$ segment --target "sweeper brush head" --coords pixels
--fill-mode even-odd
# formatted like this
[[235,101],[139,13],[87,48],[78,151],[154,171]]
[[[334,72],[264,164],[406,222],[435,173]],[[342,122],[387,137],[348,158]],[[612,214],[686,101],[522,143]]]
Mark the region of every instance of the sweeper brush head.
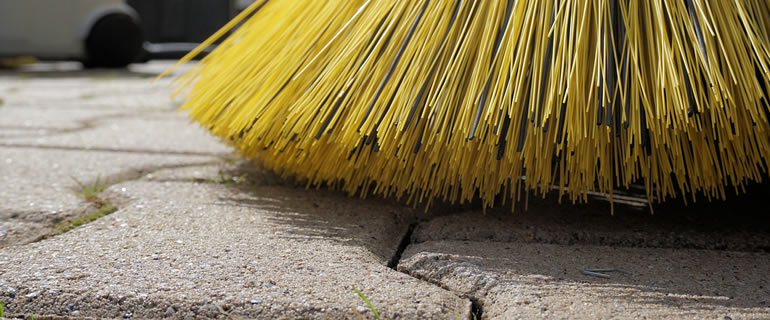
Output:
[[310,185],[326,183],[353,193],[363,190],[428,204],[435,199],[464,202],[479,196],[485,207],[493,205],[498,194],[514,199],[526,189],[544,193],[556,187],[573,201],[584,200],[588,191],[607,192],[643,182],[649,197],[661,201],[677,195],[723,198],[726,193],[765,176],[770,154],[770,131],[767,88],[770,75],[770,0],[533,0],[413,0],[265,0],[257,1],[203,46],[232,30],[232,34],[202,62],[178,79],[180,90],[188,88],[185,106],[191,117],[247,155],[282,174],[298,177]]

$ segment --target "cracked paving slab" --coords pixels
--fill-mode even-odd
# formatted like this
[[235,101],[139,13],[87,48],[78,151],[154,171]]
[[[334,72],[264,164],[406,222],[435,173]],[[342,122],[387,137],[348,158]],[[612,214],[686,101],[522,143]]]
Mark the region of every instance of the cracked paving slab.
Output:
[[[688,207],[672,204],[658,207],[654,215],[636,206],[618,206],[614,216],[609,216],[609,205],[596,201],[587,205],[559,206],[552,201],[529,200],[529,210],[494,209],[485,213],[469,211],[440,215],[419,225],[412,236],[412,242],[404,252],[398,270],[476,299],[482,304],[484,318],[495,319],[569,318],[604,319],[770,319],[770,234],[765,217],[758,217],[755,211],[763,195],[754,193],[737,202],[704,204]],[[607,279],[582,273],[586,269],[616,268],[626,272],[607,272]]]
[[207,156],[192,156],[140,154],[125,154],[108,152],[6,148],[0,147],[0,226],[5,230],[0,237],[0,247],[33,241],[51,232],[51,227],[58,222],[80,215],[92,207],[77,195],[78,188],[76,180],[87,184],[97,179],[110,182],[131,178],[138,171],[151,171],[158,168],[195,165],[222,161],[218,158]]
[[[0,125],[0,147],[52,148],[149,153],[199,154],[227,155],[233,150],[185,118],[183,114],[174,112],[174,103],[168,97],[170,90],[166,81],[162,83],[153,83],[149,79],[133,85],[138,88],[130,94],[120,94],[121,85],[98,82],[88,85],[103,92],[106,98],[98,104],[98,108],[89,109],[83,106],[85,101],[92,101],[79,96],[70,97],[69,90],[64,90],[55,86],[39,88],[51,101],[44,102],[45,109],[36,108],[25,104],[28,95],[23,95],[17,99],[5,98],[6,102],[0,111],[3,115]],[[132,99],[137,96],[146,96],[145,91],[158,91],[160,87],[165,98],[154,97],[151,103],[140,103],[140,108],[127,108],[119,106],[120,102]],[[11,85],[0,82],[0,90]],[[74,107],[61,107],[68,104]],[[115,80],[119,84],[124,82]]]
[[[0,72],[0,95],[4,102],[0,109],[0,247],[31,242],[52,233],[55,224],[93,210],[92,205],[75,195],[79,182],[90,184],[98,178],[108,184],[132,178],[140,173],[166,167],[174,167],[222,161],[222,157],[230,157],[232,150],[178,113],[171,111],[175,104],[168,96],[170,90],[167,80],[156,83],[144,78],[126,78],[132,71],[119,71],[115,76],[113,71],[77,72],[61,72],[56,70],[57,64],[42,64],[41,70],[14,72]],[[158,73],[162,66],[154,65],[155,71],[140,73],[150,75]],[[88,92],[99,92],[102,98],[90,97]]]
[[68,150],[74,149],[79,150],[110,151],[122,153],[141,153],[203,156],[207,155],[223,157],[229,156],[234,152],[231,148],[206,133],[196,125],[191,123],[180,114],[174,113],[159,113],[136,115],[126,114],[117,116],[113,115],[102,117],[87,118],[81,121],[88,124],[79,128],[57,133],[38,136],[9,138],[0,143],[0,147],[59,149]]
[[67,233],[30,245],[0,249],[0,298],[5,302],[7,313],[77,316],[157,318],[224,318],[226,313],[239,316],[265,318],[354,318],[353,308],[364,315],[372,316],[353,288],[363,290],[385,318],[469,318],[470,302],[450,292],[386,267],[408,225],[413,210],[380,202],[352,199],[336,193],[268,185],[252,185],[248,188],[238,189],[217,184],[143,180],[116,184],[107,191],[107,197],[123,199],[117,212]]
[[[580,245],[565,246],[548,244],[445,241],[430,241],[410,246],[405,252],[398,269],[411,275],[439,285],[450,290],[477,297],[483,305],[484,318],[495,319],[576,319],[770,319],[770,255],[763,253],[682,249],[632,248]],[[613,273],[608,280],[582,274],[583,268],[618,268],[629,273]]]

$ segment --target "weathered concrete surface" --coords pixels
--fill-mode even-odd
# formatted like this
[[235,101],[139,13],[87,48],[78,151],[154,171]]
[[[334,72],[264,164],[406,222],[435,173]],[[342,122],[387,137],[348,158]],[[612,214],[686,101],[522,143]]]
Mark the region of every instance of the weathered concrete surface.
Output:
[[[412,243],[403,254],[398,270],[479,300],[487,319],[570,318],[603,319],[656,319],[660,318],[723,319],[770,319],[770,234],[767,219],[756,213],[762,195],[749,195],[739,204],[715,204],[684,207],[675,203],[657,207],[654,215],[650,215],[644,200],[636,199],[641,206],[616,205],[615,216],[609,216],[609,204],[595,201],[588,205],[557,205],[552,201],[530,200],[526,212],[519,206],[514,214],[508,209],[496,209],[486,213],[468,211],[436,217],[419,225],[412,237]],[[609,279],[583,274],[583,269],[615,268],[626,272],[608,272]]]
[[[439,284],[444,288],[478,297],[483,306],[484,317],[491,319],[575,319],[766,319],[770,318],[770,254],[757,253],[682,249],[632,248],[600,246],[447,241],[432,241],[409,246],[398,269],[420,278]],[[617,268],[629,273],[609,272],[612,278],[606,279],[582,274],[584,268]]]
[[0,236],[0,247],[34,241],[52,232],[51,228],[55,223],[78,216],[93,207],[77,195],[78,189],[78,182],[88,184],[97,179],[111,183],[130,178],[142,172],[151,172],[160,168],[197,165],[222,162],[219,158],[208,156],[188,156],[123,152],[106,152],[60,149],[46,149],[30,147],[10,147],[0,145],[0,209],[0,228],[4,231]]
[[397,246],[411,211],[374,201],[353,200],[337,194],[277,186],[252,186],[244,192],[212,183],[156,181],[127,182],[111,186],[106,197],[116,199],[122,209],[109,216],[57,237],[21,247],[5,248],[0,253],[0,293],[8,309],[18,313],[113,317],[131,316],[140,318],[157,317],[194,318],[225,317],[225,312],[240,316],[262,318],[354,318],[353,308],[370,316],[364,303],[353,291],[358,288],[367,294],[383,316],[390,318],[467,318],[471,303],[452,293],[385,267]]
[[[5,305],[6,315],[124,318],[225,318],[229,317],[284,318],[356,318],[356,312],[371,318],[373,314],[353,289],[364,291],[385,318],[469,318],[470,302],[451,292],[396,271],[388,267],[415,216],[413,210],[397,204],[351,199],[331,191],[309,191],[296,187],[234,156],[231,149],[175,111],[178,101],[170,99],[166,80],[153,84],[150,78],[169,65],[139,65],[128,71],[79,71],[74,64],[38,64],[19,72],[0,71],[0,221],[0,299]],[[98,179],[107,181],[107,190],[97,196],[120,209],[110,215],[55,237],[54,224],[97,208],[77,195],[79,181],[89,184]]]
[[[89,184],[97,179],[109,184],[132,178],[138,174],[163,168],[196,165],[203,163],[221,162],[223,157],[230,157],[232,150],[196,126],[190,125],[184,117],[172,111],[175,103],[169,98],[167,81],[155,85],[145,76],[154,74],[131,71],[95,71],[87,72],[67,71],[71,64],[41,64],[20,72],[0,72],[0,145],[0,247],[31,242],[53,233],[51,227],[57,222],[72,218],[95,208],[76,195],[79,182]],[[138,74],[144,77],[131,77]]]

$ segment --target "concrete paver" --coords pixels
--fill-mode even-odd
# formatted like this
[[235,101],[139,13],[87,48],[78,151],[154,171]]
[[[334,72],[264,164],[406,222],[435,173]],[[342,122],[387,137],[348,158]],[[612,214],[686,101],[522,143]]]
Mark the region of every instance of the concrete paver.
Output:
[[[105,197],[122,199],[119,211],[68,233],[23,247],[0,249],[0,291],[8,309],[18,313],[54,314],[75,316],[209,318],[225,316],[224,312],[240,316],[266,318],[354,318],[352,307],[366,315],[365,303],[353,292],[356,287],[367,294],[383,316],[390,318],[467,318],[471,303],[452,293],[393,270],[385,265],[395,251],[406,227],[404,216],[412,213],[403,207],[352,199],[336,194],[276,186],[252,186],[247,193],[217,184],[182,182],[137,181],[113,185]],[[16,292],[11,299],[8,291]]]
[[[122,153],[172,154],[181,155],[223,157],[228,157],[233,153],[232,149],[204,132],[201,128],[191,124],[179,114],[169,114],[167,112],[135,115],[125,114],[109,115],[78,120],[80,127],[73,129],[36,136],[10,137],[4,140],[3,145],[11,147],[37,147],[51,149],[70,149],[104,151],[114,151]],[[66,113],[69,111],[58,111],[55,113]]]
[[[558,205],[552,201],[530,200],[527,211],[492,210],[483,216],[481,212],[465,211],[436,217],[419,225],[412,236],[412,242],[403,254],[399,270],[478,300],[489,319],[542,318],[633,319],[683,318],[698,319],[765,319],[770,317],[770,234],[765,218],[740,207],[756,208],[762,197],[745,196],[741,205],[732,205],[737,210],[726,218],[725,204],[708,204],[686,207],[673,204],[658,206],[654,216],[643,206],[617,205],[615,215],[610,217],[607,204],[596,200],[588,205]],[[612,268],[624,271],[608,272],[608,279],[584,274],[583,269]]]
[[105,152],[77,150],[0,147],[1,151],[0,156],[0,213],[0,226],[5,226],[5,234],[0,237],[0,247],[34,241],[51,232],[51,227],[57,222],[74,217],[94,208],[76,194],[79,190],[78,183],[91,184],[97,179],[109,183],[132,177],[139,171],[152,171],[158,168],[197,165],[222,161],[213,156],[200,156]]
[[[445,288],[478,297],[483,307],[485,317],[492,319],[574,318],[595,319],[770,319],[770,255],[762,253],[680,249],[638,248],[580,245],[565,246],[548,244],[445,241],[430,241],[410,246],[404,254],[399,270],[441,285]],[[629,273],[607,272],[612,278],[605,279],[583,274],[585,268],[617,268]]]
[[[104,77],[113,73],[109,71],[90,73],[57,73],[55,68],[41,78],[38,73],[0,73],[0,96],[4,100],[0,110],[0,231],[0,247],[34,241],[53,232],[51,228],[57,222],[72,218],[94,208],[76,195],[79,182],[89,184],[98,179],[110,183],[129,178],[138,171],[151,171],[159,168],[181,166],[219,161],[233,151],[178,114],[169,112],[174,108],[165,83],[154,84],[148,79],[122,79],[118,77]],[[90,96],[91,92],[100,92],[101,96]]]

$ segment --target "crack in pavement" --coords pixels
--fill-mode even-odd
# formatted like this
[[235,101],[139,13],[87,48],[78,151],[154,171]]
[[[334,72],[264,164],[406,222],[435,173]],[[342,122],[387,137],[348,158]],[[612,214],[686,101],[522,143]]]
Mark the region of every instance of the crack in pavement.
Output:
[[[409,224],[407,229],[394,254],[386,266],[393,270],[404,274],[418,280],[438,287],[452,293],[461,298],[469,301],[471,306],[468,316],[469,320],[483,319],[483,304],[479,298],[473,295],[458,292],[445,286],[438,282],[412,274],[406,270],[402,270],[398,268],[400,262],[403,254],[413,241],[413,233],[423,221],[419,221]],[[433,218],[425,220],[428,221]]]
[[[227,312],[238,314],[242,312],[246,315],[264,314],[281,315],[290,319],[293,315],[310,313],[315,315],[327,308],[331,314],[350,314],[344,311],[360,305],[361,300],[351,299],[352,293],[347,291],[352,283],[337,280],[327,283],[316,280],[316,270],[325,274],[339,274],[337,265],[353,264],[357,266],[349,267],[355,277],[355,286],[360,285],[382,294],[373,294],[373,296],[398,304],[399,308],[387,303],[381,305],[386,311],[395,310],[393,314],[398,315],[411,314],[407,318],[412,318],[415,314],[432,315],[427,318],[439,318],[434,315],[442,315],[452,319],[459,313],[462,319],[468,318],[471,307],[471,301],[460,298],[455,294],[425,282],[415,280],[407,275],[396,273],[383,265],[395,256],[393,250],[397,245],[404,248],[408,245],[410,237],[403,236],[413,215],[404,213],[405,216],[395,220],[391,212],[376,212],[380,218],[377,222],[378,227],[361,231],[356,223],[360,221],[349,215],[350,209],[360,202],[352,200],[347,204],[339,202],[348,202],[347,198],[343,198],[339,195],[327,195],[309,192],[300,188],[293,194],[277,188],[272,192],[263,192],[259,195],[268,199],[285,199],[293,204],[312,197],[308,202],[303,204],[312,212],[317,212],[320,218],[328,216],[326,212],[335,211],[330,219],[318,219],[322,223],[327,220],[329,224],[326,228],[332,232],[339,230],[346,239],[362,239],[361,246],[357,243],[334,243],[334,241],[323,240],[314,244],[294,238],[289,238],[275,234],[263,235],[267,238],[273,238],[280,241],[277,247],[271,245],[263,250],[259,242],[246,242],[247,246],[241,246],[242,241],[236,230],[235,239],[230,235],[220,237],[222,242],[212,247],[208,238],[195,243],[184,237],[181,242],[174,234],[200,234],[196,231],[209,229],[207,222],[222,220],[216,213],[217,209],[213,208],[216,203],[218,191],[225,195],[231,194],[223,186],[188,182],[184,194],[189,194],[193,203],[185,205],[183,210],[175,207],[167,201],[176,198],[165,196],[154,191],[172,188],[179,192],[178,186],[168,186],[164,183],[156,183],[168,176],[190,176],[192,180],[197,174],[189,175],[193,171],[197,172],[198,168],[179,172],[158,173],[160,180],[145,175],[139,182],[131,182],[112,187],[108,193],[127,197],[127,201],[120,217],[110,217],[106,223],[117,227],[120,223],[127,223],[119,230],[133,230],[119,237],[129,240],[117,247],[114,255],[109,255],[105,258],[99,255],[91,255],[91,251],[100,254],[112,245],[114,237],[110,235],[114,232],[111,227],[102,225],[89,230],[81,230],[80,235],[71,234],[36,246],[68,249],[74,246],[66,239],[95,236],[94,239],[109,240],[102,243],[91,243],[81,242],[76,251],[80,251],[82,256],[102,262],[82,262],[88,266],[97,265],[102,267],[91,269],[87,267],[73,271],[72,278],[78,281],[70,281],[70,275],[57,275],[60,267],[64,274],[69,272],[73,263],[63,262],[59,265],[55,259],[47,256],[46,261],[38,261],[34,267],[41,266],[42,276],[38,277],[34,271],[25,268],[18,273],[6,273],[7,278],[19,279],[19,274],[23,275],[28,274],[34,283],[24,282],[26,278],[19,281],[7,281],[14,291],[13,310],[18,312],[27,311],[45,312],[49,314],[69,315],[76,311],[83,315],[101,314],[120,317],[116,308],[124,308],[121,312],[132,312],[133,317],[180,317],[186,314],[191,314],[207,317],[213,316],[217,309],[211,309],[210,306],[221,307]],[[167,249],[169,245],[176,248],[173,261],[180,261],[178,265],[171,266],[181,270],[168,272],[170,278],[184,283],[183,288],[204,293],[184,297],[182,301],[177,300],[178,295],[164,288],[176,288],[175,284],[168,285],[155,281],[159,286],[142,286],[154,288],[127,294],[120,290],[113,296],[113,289],[100,287],[92,275],[82,276],[90,270],[95,270],[101,275],[110,275],[120,272],[126,282],[132,282],[137,272],[141,272],[144,266],[158,266],[159,270],[166,270],[170,267],[164,265],[172,261],[164,250],[156,249],[162,247]],[[234,209],[227,210],[238,212],[228,219],[231,223],[224,223],[212,231],[222,234],[222,230],[231,230],[232,223],[257,226],[264,225],[264,230],[280,231],[267,220],[270,216],[280,216],[280,213],[263,210],[262,217],[255,217],[256,210]],[[158,228],[159,224],[151,224],[142,229],[132,229],[141,221],[158,221],[141,216],[146,211],[163,216],[174,213],[178,218],[170,219],[163,224],[164,228]],[[308,245],[317,245],[321,251],[328,246],[334,248],[329,251],[330,257],[319,256],[320,261],[294,255]],[[190,260],[177,260],[178,258],[189,259],[188,255],[196,257],[208,256],[212,254],[218,254],[213,258],[218,259],[233,256],[235,260],[222,260],[229,261],[226,269],[220,269],[215,262],[205,259],[192,260],[196,267],[190,269],[184,264]],[[214,282],[213,286],[228,285],[225,295],[205,286],[201,289],[195,281],[199,271],[212,277],[206,283]],[[261,260],[268,255],[275,255],[276,260],[293,259],[293,263],[282,262],[270,270],[278,270],[273,276],[271,271],[262,271]],[[57,279],[63,279],[60,285],[55,285],[53,289],[62,291],[49,295],[45,273],[51,269]],[[383,243],[382,239],[389,239],[386,243],[390,250],[382,259],[377,259],[368,253],[374,248]],[[323,292],[329,284],[339,287],[329,291],[342,293],[339,297]],[[400,221],[399,228],[389,231],[378,232],[394,225],[389,221]],[[310,307],[293,304],[301,298],[304,304],[305,298],[310,299]],[[288,278],[282,278],[284,273],[294,277],[302,277],[287,284]],[[322,262],[316,266],[303,266],[306,260]],[[244,230],[243,237],[254,238],[250,230]],[[348,231],[340,230],[347,225],[341,222],[353,222]],[[73,286],[83,286],[81,291],[67,291]],[[313,292],[319,292],[320,299],[313,303]],[[253,255],[248,257],[239,253],[240,248]],[[138,235],[143,238],[137,244],[135,238],[126,235]],[[295,230],[304,234],[303,226],[297,225]],[[178,217],[192,217],[190,224]],[[341,274],[336,279],[346,280],[349,275]],[[369,239],[371,233],[366,231],[375,231],[377,238]],[[208,263],[211,263],[214,270],[207,274]],[[140,263],[141,267],[132,269],[133,262]],[[15,260],[9,264],[24,264],[24,261]],[[201,194],[190,194],[189,190],[198,190]],[[168,206],[172,212],[165,212],[161,209]],[[35,299],[25,299],[25,295],[33,295]],[[172,236],[166,237],[160,234],[166,235],[168,231],[172,231]],[[206,267],[198,267],[198,263],[207,263]],[[281,265],[285,265],[289,268],[281,272]],[[295,266],[302,267],[302,270],[293,271]],[[367,210],[363,210],[361,217],[366,217]],[[133,257],[129,252],[142,253]],[[376,210],[381,206],[371,205],[372,209]],[[398,212],[401,208],[394,206],[393,211]],[[81,261],[74,262],[75,266],[81,266]],[[305,291],[307,284],[313,291]],[[252,218],[265,219],[265,221],[256,221]],[[76,304],[71,308],[65,307],[72,303]],[[239,292],[254,291],[245,295]],[[278,300],[273,297],[274,291],[275,297],[286,297]],[[250,299],[259,299],[258,302],[250,302]],[[283,248],[293,248],[287,253]],[[302,212],[302,210],[288,210],[292,212]],[[353,260],[345,260],[352,254]],[[287,297],[290,293],[298,298]],[[217,168],[208,168],[207,173]],[[147,189],[149,185],[154,185],[153,189]],[[127,191],[121,191],[121,187],[126,187]],[[419,290],[410,291],[413,286]],[[232,184],[225,187],[238,187]],[[286,255],[285,259],[277,254]],[[317,282],[311,286],[308,282]],[[130,258],[123,260],[127,254]],[[139,296],[143,293],[150,296]],[[167,226],[173,230],[165,230]],[[320,201],[320,206],[314,204]],[[234,249],[234,253],[227,253]],[[221,280],[223,284],[216,284]],[[263,307],[267,311],[260,311]],[[212,194],[214,189],[219,190]],[[194,249],[189,252],[185,249]],[[222,273],[221,277],[216,273]],[[115,285],[114,287],[126,287]]]
[[98,128],[100,122],[117,119],[127,119],[134,118],[142,115],[135,113],[116,113],[91,117],[83,119],[71,120],[77,125],[73,127],[59,128],[36,126],[18,126],[0,125],[0,130],[5,129],[25,131],[37,131],[35,132],[45,131],[40,134],[31,134],[25,135],[21,134],[15,135],[0,135],[0,137],[13,138],[34,137],[38,138],[45,137],[52,137],[60,135],[76,133],[92,129]]
[[471,315],[472,320],[476,320],[476,319],[480,320],[483,319],[483,314],[484,310],[483,307],[483,303],[477,298],[471,296],[471,297],[468,298],[470,299],[472,304]]
[[59,128],[36,126],[12,126],[4,125],[0,126],[0,130],[4,130],[33,131],[33,133],[25,134],[0,134],[0,137],[5,138],[31,138],[54,137],[60,135],[75,133],[96,128],[96,123],[103,120],[125,118],[129,116],[129,114],[115,114],[90,118],[79,120],[73,120],[77,125],[73,127]]
[[50,150],[78,151],[83,152],[104,152],[125,153],[144,154],[167,155],[205,156],[208,156],[222,158],[229,156],[231,153],[214,153],[206,152],[184,151],[159,150],[145,149],[123,149],[99,147],[80,147],[68,146],[46,145],[15,143],[4,143],[0,142],[0,147],[11,148],[37,149]]
[[411,242],[412,235],[418,223],[411,223],[408,227],[397,248],[394,254],[390,260],[387,264],[388,267],[394,270],[398,271],[397,268],[398,264],[400,261],[403,253]]
[[[24,222],[31,222],[41,226],[40,230],[28,230],[23,233],[27,234],[31,234],[30,237],[21,237],[20,240],[4,243],[0,248],[9,246],[22,245],[41,241],[63,233],[71,231],[82,225],[62,232],[55,227],[58,223],[84,217],[97,210],[101,209],[107,204],[116,204],[116,210],[119,210],[119,206],[127,201],[125,199],[121,199],[116,195],[112,194],[107,197],[98,195],[91,199],[87,198],[83,200],[84,208],[79,208],[72,210],[66,210],[53,215],[49,214],[45,216],[35,215],[35,219],[29,219],[30,212],[20,212],[2,213],[2,221],[18,220]],[[98,178],[104,183],[103,187],[105,190],[111,186],[125,182],[137,180],[148,174],[151,174],[161,170],[185,168],[222,164],[225,159],[219,159],[211,161],[205,161],[166,165],[145,166],[136,168],[130,168],[120,173]],[[93,185],[95,181],[88,181],[83,185]],[[6,239],[7,234],[2,238],[3,242],[11,238]],[[84,222],[83,225],[94,221],[96,220]],[[72,192],[78,192],[74,187]]]
[[[0,138],[33,138],[53,137],[61,135],[76,133],[101,127],[99,123],[110,120],[141,119],[146,116],[153,114],[166,116],[175,114],[172,109],[147,108],[143,109],[135,110],[131,113],[118,113],[108,114],[90,117],[83,119],[76,119],[72,120],[76,125],[72,127],[66,127],[62,128],[38,126],[4,125],[0,125],[0,130],[4,130],[33,131],[37,133],[13,134],[0,134]],[[173,118],[168,118],[163,120],[170,121],[188,121],[183,117],[177,117]]]
[[[623,251],[627,249],[649,249],[690,250],[697,249],[716,253],[724,251],[728,258],[732,254],[739,256],[766,253],[769,236],[760,225],[759,231],[749,221],[731,226],[706,219],[691,221],[680,221],[681,211],[661,212],[656,217],[646,216],[640,218],[629,215],[603,219],[587,212],[576,218],[547,206],[538,208],[535,216],[512,215],[508,212],[498,212],[481,217],[479,212],[449,214],[445,212],[416,224],[406,254],[396,266],[399,272],[432,284],[471,300],[473,315],[478,318],[483,317],[486,309],[487,314],[499,314],[499,290],[511,291],[505,272],[499,270],[483,271],[484,259],[497,256],[496,251],[486,255],[474,256],[476,251],[457,253],[446,248],[434,250],[426,249],[420,244],[448,242],[473,243],[475,250],[507,244],[512,247],[523,246],[552,245],[565,248],[588,246],[599,248],[605,247],[623,252],[649,252],[644,250],[634,251]],[[688,285],[682,285],[667,292],[661,289],[664,294],[679,293],[685,291]],[[666,213],[680,219],[660,219]],[[541,257],[530,255],[525,260],[536,260],[540,261]],[[563,212],[574,213],[573,209],[566,207]],[[739,270],[752,270],[750,264]],[[661,224],[675,224],[669,228]],[[565,296],[561,299],[571,300],[570,296]]]

